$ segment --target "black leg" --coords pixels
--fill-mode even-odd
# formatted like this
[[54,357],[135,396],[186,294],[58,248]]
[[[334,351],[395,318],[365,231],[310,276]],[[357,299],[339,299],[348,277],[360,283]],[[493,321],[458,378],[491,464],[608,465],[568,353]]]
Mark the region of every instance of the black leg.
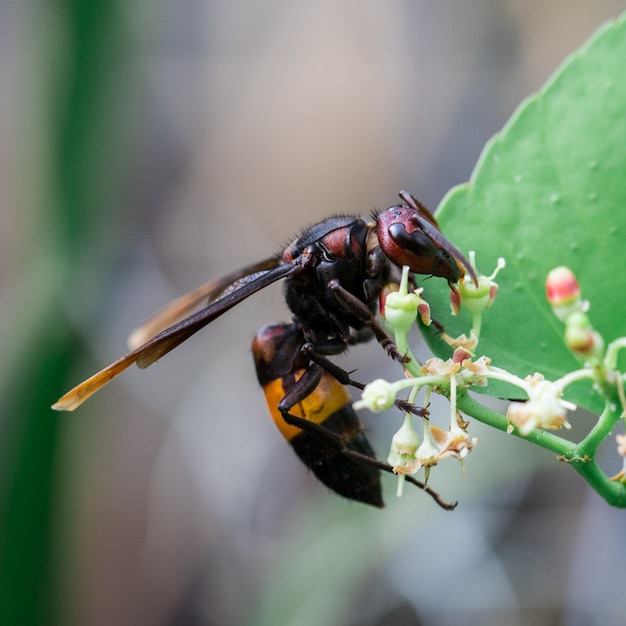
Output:
[[328,284],[329,289],[343,309],[359,318],[361,322],[371,329],[377,340],[390,357],[403,364],[408,361],[408,357],[399,353],[395,344],[382,327],[374,314],[363,302],[342,287],[338,280],[331,280]]
[[[311,343],[305,343],[302,348],[302,352],[312,361],[316,363],[329,373],[343,385],[347,386],[349,385],[361,390],[365,388],[364,384],[351,378],[350,373],[323,356],[317,353],[314,347]],[[400,399],[396,399],[393,404],[402,411],[411,413],[419,417],[428,417],[428,410],[424,407],[419,407],[406,401]]]
[[[427,493],[443,508],[447,510],[451,510],[455,509],[458,503],[457,501],[450,503],[443,500],[439,494],[424,483],[408,475],[405,475],[405,480],[410,483],[418,487]],[[352,450],[345,450],[341,453],[363,463],[368,464],[381,470],[394,474],[393,467],[386,463],[376,458],[367,456]]]
[[[314,355],[323,365],[314,361],[295,384],[288,391],[279,404],[278,408],[285,422],[298,428],[312,435],[336,452],[359,463],[368,465],[389,473],[394,473],[392,466],[372,456],[367,455],[347,447],[347,442],[341,434],[332,431],[321,424],[293,415],[290,411],[292,407],[306,399],[316,388],[320,381],[324,370],[329,364],[329,373],[342,384],[353,384],[358,387],[363,387],[360,383],[351,380],[349,374],[320,355]],[[455,508],[457,503],[448,503],[441,499],[438,493],[422,482],[408,475],[404,479],[426,492],[444,509],[451,510]]]
[[278,408],[285,422],[313,435],[335,450],[340,451],[345,448],[345,442],[342,436],[315,422],[294,415],[289,412],[293,407],[303,401],[314,392],[322,376],[323,370],[317,363],[311,363],[302,375],[286,393],[280,402]]

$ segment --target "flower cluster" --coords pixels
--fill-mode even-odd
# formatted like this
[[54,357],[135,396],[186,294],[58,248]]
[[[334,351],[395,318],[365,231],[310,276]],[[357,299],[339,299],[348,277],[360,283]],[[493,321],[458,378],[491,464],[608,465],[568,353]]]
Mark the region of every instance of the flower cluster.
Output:
[[[427,478],[431,467],[443,459],[452,458],[462,463],[478,441],[467,433],[468,423],[463,421],[456,407],[458,388],[466,389],[474,385],[486,385],[490,372],[490,359],[485,356],[475,358],[474,353],[477,346],[481,315],[492,304],[497,292],[497,286],[493,279],[500,268],[505,266],[501,259],[495,272],[489,277],[479,276],[478,283],[461,281],[452,291],[452,304],[457,308],[466,303],[472,314],[473,324],[469,336],[463,334],[454,338],[442,332],[442,337],[454,350],[451,358],[445,360],[435,357],[420,365],[410,352],[406,336],[419,316],[424,325],[431,325],[430,309],[422,297],[422,288],[408,292],[408,268],[403,268],[402,281],[396,289],[386,289],[382,299],[385,324],[392,329],[398,349],[409,356],[409,362],[405,365],[407,378],[394,382],[378,379],[367,385],[363,391],[361,399],[354,404],[356,409],[367,408],[375,413],[391,408],[400,390],[410,389],[409,401],[413,402],[422,386],[426,388],[427,398],[433,390],[445,395],[450,399],[450,425],[447,430],[425,421],[422,441],[414,429],[412,415],[407,414],[402,425],[393,437],[388,462],[399,476],[416,473],[424,467]],[[470,254],[471,262],[474,267],[474,255]]]
[[467,423],[462,422],[459,415],[458,423],[447,430],[425,423],[423,442],[420,444],[418,435],[413,427],[411,415],[406,415],[403,424],[393,437],[390,451],[388,457],[388,462],[393,468],[394,472],[400,475],[414,474],[424,467],[428,477],[429,469],[445,458],[453,458],[462,462],[477,443],[477,438],[470,438],[465,429]]
[[[452,337],[440,329],[439,335],[452,349],[452,357],[445,359],[434,357],[419,364],[408,346],[408,333],[419,316],[425,326],[431,325],[430,308],[422,297],[422,288],[408,292],[408,268],[404,268],[401,284],[385,291],[381,301],[385,324],[393,333],[399,352],[405,355],[405,378],[392,382],[379,379],[366,386],[355,408],[379,412],[392,407],[402,390],[408,390],[407,403],[414,403],[421,389],[425,389],[424,406],[429,407],[430,393],[435,392],[448,398],[450,405],[450,419],[448,428],[442,428],[425,419],[422,436],[414,428],[415,415],[406,413],[402,425],[393,437],[387,463],[400,478],[397,493],[401,492],[404,477],[423,469],[428,480],[431,468],[449,457],[462,463],[478,442],[468,434],[469,423],[463,420],[459,408],[478,417],[468,406],[473,407],[466,391],[473,386],[484,386],[492,379],[520,387],[528,399],[510,403],[505,417],[487,418],[483,412],[482,420],[517,436],[527,437],[539,430],[532,441],[563,452],[562,457],[572,462],[590,462],[597,447],[597,435],[593,432],[587,437],[595,448],[585,447],[586,439],[576,446],[544,431],[571,428],[567,415],[577,407],[563,397],[566,387],[577,381],[590,378],[596,390],[606,398],[606,418],[602,428],[608,433],[621,417],[626,426],[626,393],[624,389],[625,376],[617,368],[618,355],[626,346],[626,337],[615,340],[606,346],[602,337],[593,327],[588,315],[589,303],[583,300],[577,280],[569,269],[561,266],[549,273],[546,283],[546,294],[555,314],[564,324],[564,343],[581,362],[583,367],[552,381],[538,373],[522,378],[493,365],[488,355],[476,356],[483,314],[492,304],[499,288],[494,279],[498,271],[505,266],[501,258],[491,276],[479,275],[477,282],[462,280],[450,290],[453,315],[463,306],[470,312],[472,322],[470,333]],[[626,434],[617,436],[617,450],[622,459],[622,470],[610,480],[626,484]],[[475,270],[475,255],[470,252],[470,263]]]

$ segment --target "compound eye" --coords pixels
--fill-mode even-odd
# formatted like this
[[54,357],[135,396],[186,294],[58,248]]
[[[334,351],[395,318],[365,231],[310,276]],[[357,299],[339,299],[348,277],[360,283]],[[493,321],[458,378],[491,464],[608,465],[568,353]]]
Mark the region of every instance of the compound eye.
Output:
[[399,207],[380,214],[377,226],[377,234],[379,243],[385,255],[396,265],[401,267],[405,265],[409,266],[412,272],[423,274],[429,274],[446,278],[449,282],[456,282],[463,273],[460,269],[454,257],[447,249],[448,243],[440,232],[428,222],[418,219],[417,212],[405,207]]
[[435,219],[426,208],[406,192],[401,192],[401,197],[408,205],[396,205],[376,215],[376,235],[381,249],[390,261],[399,266],[407,265],[414,273],[429,274],[445,278],[451,283],[457,282],[468,271],[474,283],[479,283],[474,269],[461,252],[446,239],[439,229]]
[[408,232],[404,223],[400,222],[396,222],[389,226],[388,231],[394,242],[406,253],[420,257],[434,257],[437,253],[437,248],[430,238],[421,230],[417,228]]

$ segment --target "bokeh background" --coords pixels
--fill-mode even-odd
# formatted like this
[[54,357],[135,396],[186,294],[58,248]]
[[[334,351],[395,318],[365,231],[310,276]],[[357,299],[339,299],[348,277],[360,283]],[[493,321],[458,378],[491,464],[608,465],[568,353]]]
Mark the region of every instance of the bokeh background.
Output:
[[[473,424],[479,445],[468,460],[466,477],[454,463],[435,469],[430,482],[447,498],[461,500],[455,513],[444,512],[417,489],[396,500],[394,478],[385,480],[387,507],[383,512],[340,500],[318,484],[298,462],[269,419],[249,353],[249,342],[258,326],[287,317],[278,285],[256,295],[147,371],[132,369],[73,414],[55,414],[48,407],[63,391],[124,353],[127,334],[163,303],[209,279],[269,255],[302,227],[335,212],[363,214],[395,203],[399,189],[408,188],[433,209],[451,186],[467,180],[486,140],[499,130],[524,96],[539,88],[561,61],[605,21],[624,9],[622,1],[508,0],[298,2],[222,0],[135,1],[111,0],[0,0],[0,398],[0,624],[177,626],[231,625],[598,624],[623,624],[624,512],[609,509],[575,474],[547,453]],[[397,375],[377,346],[361,346],[340,362],[364,380]],[[400,418],[393,413],[365,417],[372,440],[382,457]]]

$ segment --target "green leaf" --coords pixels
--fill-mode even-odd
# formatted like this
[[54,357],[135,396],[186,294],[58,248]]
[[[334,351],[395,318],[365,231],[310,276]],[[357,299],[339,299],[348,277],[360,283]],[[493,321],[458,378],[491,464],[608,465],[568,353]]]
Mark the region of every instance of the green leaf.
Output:
[[[552,380],[581,366],[563,345],[563,326],[554,316],[545,298],[545,277],[552,267],[568,265],[578,277],[584,298],[591,302],[590,318],[607,342],[626,334],[626,77],[626,13],[619,18],[603,26],[581,49],[570,57],[539,92],[523,102],[503,130],[487,144],[469,182],[452,189],[442,201],[437,217],[446,236],[464,251],[476,250],[478,267],[488,275],[502,255],[508,266],[498,275],[499,293],[493,307],[485,313],[478,353],[492,357],[493,364],[523,376],[539,371]],[[426,281],[425,295],[436,317],[453,336],[469,330],[469,316],[450,317],[447,287],[439,281]],[[568,397],[585,407],[598,412],[601,402],[588,384],[573,387]],[[428,341],[439,356],[449,355],[441,340],[429,333]],[[495,395],[509,395],[508,391],[490,384],[486,392]]]

